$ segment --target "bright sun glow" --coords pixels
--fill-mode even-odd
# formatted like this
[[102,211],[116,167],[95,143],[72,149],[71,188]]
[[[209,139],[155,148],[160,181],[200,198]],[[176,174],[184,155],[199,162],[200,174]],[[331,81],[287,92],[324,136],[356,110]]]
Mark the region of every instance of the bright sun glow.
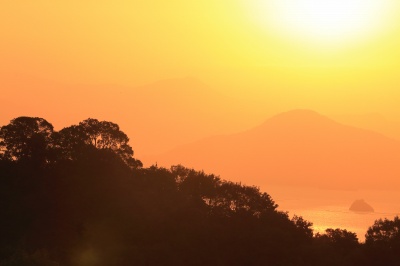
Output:
[[290,35],[320,43],[329,44],[337,44],[360,39],[374,34],[381,31],[387,21],[387,16],[391,8],[391,0],[267,0],[256,0],[255,7],[257,11],[253,12],[260,21],[267,24],[277,31],[286,35]]

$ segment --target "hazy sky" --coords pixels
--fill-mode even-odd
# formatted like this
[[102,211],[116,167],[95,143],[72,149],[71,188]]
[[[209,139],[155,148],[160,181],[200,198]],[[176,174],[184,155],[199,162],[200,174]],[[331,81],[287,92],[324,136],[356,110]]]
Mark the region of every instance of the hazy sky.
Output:
[[[34,78],[54,81],[61,84],[118,84],[133,87],[168,78],[195,77],[221,93],[240,99],[248,105],[267,106],[270,113],[297,108],[308,108],[327,113],[360,113],[377,112],[396,120],[400,120],[399,64],[400,60],[400,13],[395,0],[353,0],[349,1],[283,0],[247,0],[193,1],[173,0],[131,1],[115,0],[77,1],[22,0],[18,1],[3,1],[0,5],[0,58],[1,88],[8,91],[2,99],[4,106],[29,105],[29,98],[24,96],[28,90],[34,92],[41,88],[40,81],[33,83],[31,88],[22,89],[18,84],[24,79]],[[53,89],[62,95],[66,91],[60,86]],[[80,89],[78,93],[82,96],[90,93]],[[108,93],[112,93],[114,88],[110,87]],[[64,101],[60,98],[51,100]]]
[[[400,11],[398,0],[0,0],[0,126],[19,116],[40,116],[53,123],[57,130],[91,117],[118,123],[130,138],[136,157],[145,161],[146,157],[213,135],[250,131],[241,134],[251,137],[241,142],[245,148],[257,139],[250,134],[254,128],[274,114],[294,109],[311,109],[358,127],[379,131],[390,137],[400,139],[400,123],[391,123],[400,119]],[[329,133],[331,137],[322,145],[316,144],[314,150],[326,149],[316,155],[308,164],[310,146],[300,141],[301,151],[293,155],[291,143],[285,143],[270,152],[274,138],[266,139],[252,146],[263,148],[261,155],[254,159],[257,167],[248,167],[241,158],[235,163],[227,162],[223,170],[237,171],[230,166],[243,166],[243,182],[251,169],[255,172],[253,178],[263,173],[258,166],[272,172],[276,168],[296,171],[296,164],[304,162],[310,172],[327,164],[323,177],[329,182],[348,182],[338,177],[363,179],[379,172],[366,183],[391,177],[399,172],[396,161],[399,153],[379,152],[382,147],[392,148],[391,140],[377,137],[378,141],[366,141],[357,146],[367,133],[350,138],[349,147],[356,145],[357,149],[347,151],[346,141],[329,142],[338,136],[337,130]],[[279,132],[276,136],[297,135],[300,127]],[[294,195],[286,190],[271,190],[279,201],[282,195]],[[228,156],[209,156],[207,149],[205,157],[216,163]],[[397,201],[376,195],[369,197],[386,203]],[[232,148],[231,156],[238,156],[237,141],[225,149]],[[296,203],[307,205],[303,194],[294,198]],[[335,154],[339,155],[325,164],[317,163]],[[147,163],[161,162],[160,157],[149,157]],[[331,193],[324,198],[344,201],[344,196],[332,197]],[[388,160],[376,165],[375,155]],[[292,151],[292,160],[290,165],[284,161]],[[323,216],[323,222],[313,219],[317,228],[326,221]],[[251,179],[253,185],[269,181]],[[319,195],[311,200],[319,203],[323,197]],[[356,199],[356,193],[352,190],[349,199]],[[271,136],[269,129],[259,136]],[[193,156],[183,158],[202,162]],[[263,167],[267,163],[275,162],[273,167]],[[285,210],[293,211],[284,201]],[[219,168],[209,168],[218,174]],[[364,174],[365,169],[374,169]]]

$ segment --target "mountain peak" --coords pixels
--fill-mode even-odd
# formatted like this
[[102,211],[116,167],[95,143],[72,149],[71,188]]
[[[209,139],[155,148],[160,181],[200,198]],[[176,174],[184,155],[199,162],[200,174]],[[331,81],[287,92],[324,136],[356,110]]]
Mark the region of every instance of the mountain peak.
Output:
[[307,109],[295,109],[289,111],[278,114],[265,121],[264,125],[268,125],[272,124],[277,125],[290,125],[298,127],[304,125],[319,125],[338,124],[335,121],[323,115],[322,115],[315,111]]
[[159,80],[153,83],[152,85],[154,86],[161,87],[159,86],[163,87],[167,86],[168,87],[172,86],[175,87],[187,87],[185,86],[194,87],[205,87],[207,86],[205,83],[198,79],[190,76],[185,76],[187,77],[179,78],[174,78]]
[[308,109],[295,109],[288,111],[278,114],[271,118],[282,119],[286,119],[291,118],[289,119],[298,118],[320,118],[324,117],[324,116],[315,111]]

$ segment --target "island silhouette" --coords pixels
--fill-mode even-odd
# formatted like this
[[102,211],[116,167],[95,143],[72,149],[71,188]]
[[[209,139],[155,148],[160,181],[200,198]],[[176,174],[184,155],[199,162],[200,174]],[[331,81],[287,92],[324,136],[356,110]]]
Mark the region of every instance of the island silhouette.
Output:
[[362,199],[358,200],[357,200],[352,203],[349,209],[350,211],[359,212],[374,212],[374,210],[371,205],[370,205],[367,203]]

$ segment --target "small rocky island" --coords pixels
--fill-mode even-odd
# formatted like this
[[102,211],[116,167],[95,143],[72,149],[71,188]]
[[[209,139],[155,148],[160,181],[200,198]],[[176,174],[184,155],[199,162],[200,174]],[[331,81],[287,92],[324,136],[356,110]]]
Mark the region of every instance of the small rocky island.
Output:
[[349,209],[350,211],[357,212],[374,212],[374,209],[367,203],[362,199],[361,200],[357,200],[353,202]]

